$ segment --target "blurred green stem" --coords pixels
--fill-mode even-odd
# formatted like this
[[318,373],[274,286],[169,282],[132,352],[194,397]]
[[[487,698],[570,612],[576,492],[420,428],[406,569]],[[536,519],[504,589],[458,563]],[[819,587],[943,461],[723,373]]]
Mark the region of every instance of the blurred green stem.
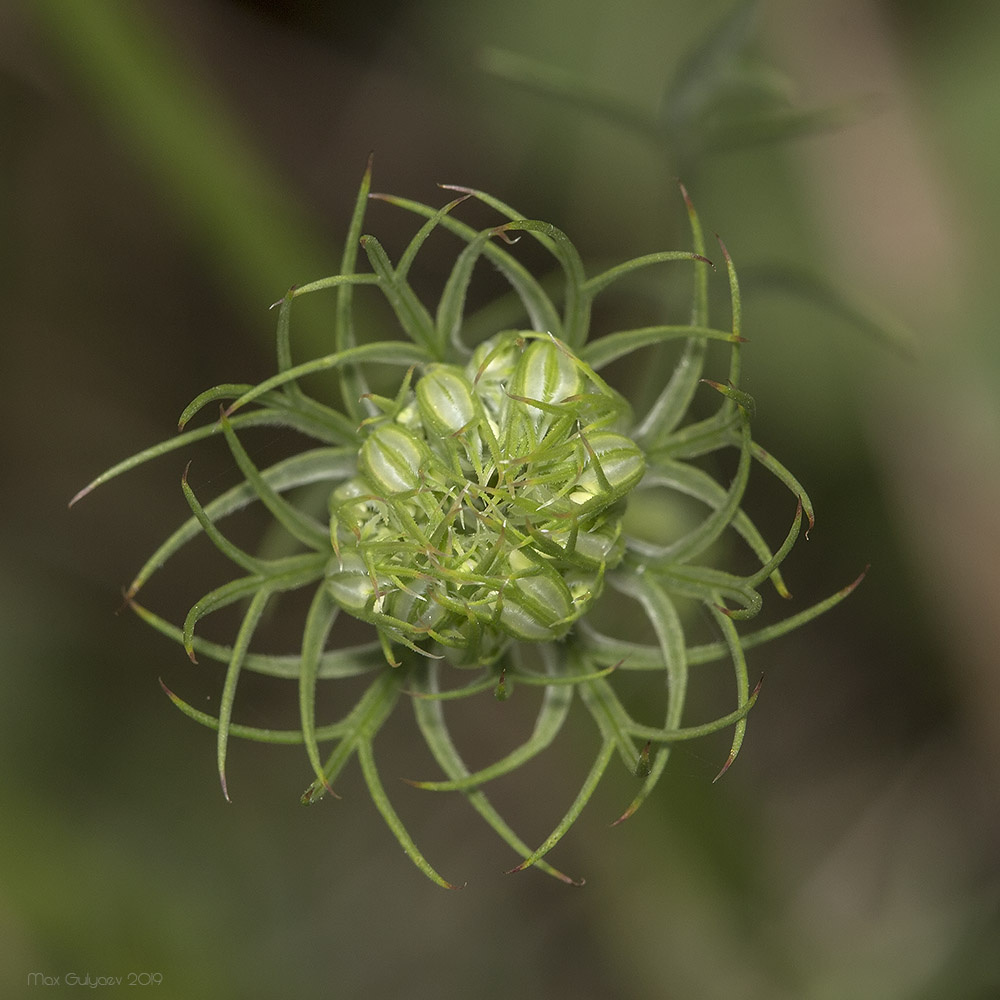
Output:
[[[202,259],[236,310],[248,314],[260,336],[270,324],[261,323],[263,306],[297,279],[328,267],[333,249],[289,194],[289,189],[237,127],[210,84],[199,79],[181,47],[170,45],[166,32],[154,22],[146,5],[103,0],[69,3],[58,0],[35,0],[24,7],[59,53],[63,65],[76,76],[103,127],[121,136],[123,144],[155,183],[166,206],[192,244],[201,248]],[[318,327],[298,331],[310,350],[321,332]]]

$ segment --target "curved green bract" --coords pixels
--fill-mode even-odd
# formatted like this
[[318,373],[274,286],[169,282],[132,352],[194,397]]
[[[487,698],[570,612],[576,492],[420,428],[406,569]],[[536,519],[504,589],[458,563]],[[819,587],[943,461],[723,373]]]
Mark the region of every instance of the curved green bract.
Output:
[[[375,740],[401,700],[410,702],[422,738],[444,775],[410,782],[428,791],[462,795],[519,858],[511,872],[533,867],[574,884],[545,858],[571,827],[616,755],[635,782],[620,823],[654,791],[674,743],[731,727],[733,734],[723,773],[737,756],[759,688],[751,690],[745,650],[784,634],[842,600],[858,582],[802,612],[743,633],[743,622],[761,613],[765,582],[789,599],[779,568],[814,510],[799,481],[752,438],[755,402],[740,386],[742,339],[739,284],[729,252],[720,244],[731,304],[729,322],[713,325],[708,314],[709,263],[698,217],[685,193],[693,247],[645,255],[590,275],[566,233],[469,187],[441,208],[370,192],[370,165],[357,198],[340,273],[290,290],[278,303],[278,372],[258,385],[222,384],[199,395],[182,414],[182,426],[206,408],[222,406],[221,417],[119,463],[77,495],[145,462],[217,435],[225,440],[243,482],[205,502],[182,480],[192,516],[164,540],[127,589],[126,602],[151,626],[197,656],[226,665],[218,714],[206,714],[168,691],[180,711],[216,731],[218,768],[223,789],[231,738],[303,745],[313,779],[302,800],[311,804],[334,790],[341,771],[355,757],[378,810],[408,856],[434,883],[453,888],[421,854],[389,796],[376,763]],[[590,714],[599,745],[582,786],[565,794],[550,834],[534,849],[519,837],[486,796],[491,783],[537,758],[555,741],[575,707]],[[620,294],[631,274],[652,267],[693,268],[690,322],[633,327],[589,341],[589,319],[597,296]],[[136,594],[198,537],[206,538],[239,572],[197,599],[180,627],[138,604]],[[534,730],[519,744],[497,751],[491,764],[470,768],[452,734],[448,718],[481,697],[532,698],[538,694]],[[271,729],[239,722],[238,684],[248,672],[296,680],[299,728]],[[598,372],[642,352],[667,352],[679,343],[676,365],[651,406],[641,413]],[[775,476],[794,498],[795,517],[774,548],[743,507],[754,469]],[[294,304],[303,295],[333,292],[331,353],[303,361],[294,359]],[[728,661],[734,684],[734,708],[715,721],[684,722],[686,692],[710,662]],[[297,589],[309,594],[299,648],[280,655],[254,648],[273,601]],[[423,301],[408,278],[431,233],[439,230],[458,243],[456,261],[436,304]],[[363,227],[368,197],[378,198],[423,221],[398,262]],[[268,467],[259,466],[244,439],[258,426],[291,428],[319,443]],[[657,719],[639,721],[615,691],[620,671],[662,672]],[[399,324],[383,341],[357,343],[354,316],[362,292],[383,295]],[[226,520],[253,503],[266,511],[274,530],[265,555],[234,543]],[[368,685],[336,722],[318,719],[317,686],[364,675]],[[470,283],[484,264],[502,274],[511,292],[477,314],[467,312]],[[230,645],[200,635],[204,619],[235,605],[242,615]],[[554,274],[535,278],[517,258],[518,234],[534,240],[551,258]],[[717,640],[692,645],[686,638],[688,608],[693,602],[716,628]],[[310,397],[301,380],[324,372],[340,391],[342,410]],[[477,200],[499,215],[496,226],[477,231],[456,217],[467,200]],[[732,476],[721,482],[706,471],[704,457],[728,451]],[[607,623],[635,621],[637,611],[645,634],[618,634]]]

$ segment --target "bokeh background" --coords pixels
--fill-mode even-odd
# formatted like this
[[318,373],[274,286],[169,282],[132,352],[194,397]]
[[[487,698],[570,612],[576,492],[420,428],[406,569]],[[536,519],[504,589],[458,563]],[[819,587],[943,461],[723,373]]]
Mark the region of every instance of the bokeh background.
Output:
[[[1000,995],[1000,526],[1000,284],[995,275],[1000,212],[1000,7],[979,3],[767,0],[758,8],[751,52],[794,82],[800,109],[864,99],[863,109],[839,130],[686,160],[679,149],[484,73],[483,50],[503,48],[579,74],[651,113],[690,48],[733,9],[731,0],[298,3],[294,0],[8,0],[0,5],[0,211],[3,299],[0,509],[0,994],[34,996],[29,976],[161,974],[158,996],[263,997],[836,998],[984,1000]],[[801,632],[752,653],[751,668],[768,676],[737,766],[713,786],[725,741],[681,747],[657,793],[627,825],[607,827],[630,796],[629,777],[616,767],[552,861],[588,883],[572,890],[534,871],[503,877],[511,856],[459,798],[392,792],[431,861],[464,891],[437,890],[403,856],[351,771],[338,802],[302,810],[297,797],[310,778],[302,751],[239,745],[231,753],[229,806],[214,777],[214,736],[180,716],[164,698],[156,678],[210,709],[220,678],[117,609],[120,588],[186,508],[177,483],[187,456],[206,491],[231,482],[223,451],[173,456],[105,487],[68,512],[66,500],[105,466],[170,434],[179,410],[207,385],[260,379],[272,370],[273,302],[290,285],[334,272],[360,172],[374,149],[376,188],[437,203],[437,181],[472,184],[566,230],[590,260],[612,260],[688,243],[674,177],[681,171],[709,231],[719,231],[745,274],[746,387],[759,401],[755,436],[800,476],[818,507],[817,527],[790,559],[788,577],[800,607],[872,569],[853,598]],[[529,840],[544,836],[588,752],[583,725],[503,793]],[[751,280],[774,262],[809,264],[912,336],[909,356],[836,313]],[[386,736],[386,774],[406,774],[410,732],[403,722]],[[199,594],[196,563],[159,591],[169,609]],[[372,215],[391,250],[413,227],[386,209]],[[320,312],[303,323],[304,350],[324,337]],[[284,712],[296,694],[276,687],[266,694]]]

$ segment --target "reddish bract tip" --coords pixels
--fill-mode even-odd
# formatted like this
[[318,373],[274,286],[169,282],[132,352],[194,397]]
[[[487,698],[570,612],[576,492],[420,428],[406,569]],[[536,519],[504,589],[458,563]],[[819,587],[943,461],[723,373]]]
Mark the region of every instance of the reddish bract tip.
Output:
[[647,741],[639,755],[636,766],[636,776],[642,778],[647,777],[650,773],[651,768],[650,761],[650,757],[651,741]]
[[318,801],[322,796],[322,792],[328,792],[332,798],[340,800],[342,798],[324,778],[321,785],[322,791],[314,784],[309,787],[302,795],[300,799],[301,804],[306,805],[311,805]]
[[94,489],[93,488],[93,484],[90,484],[79,491],[72,497],[68,503],[68,509],[73,507],[76,503]]
[[499,701],[505,701],[509,696],[510,692],[506,683],[506,669],[502,667],[495,691],[495,698]]
[[269,312],[276,307],[279,307],[286,301],[294,297],[294,294],[299,285],[293,283],[289,288],[285,295],[281,299],[277,300],[268,307]]
[[736,759],[736,754],[731,752],[722,768],[712,780],[713,784],[719,780],[725,774]]
[[512,245],[516,243],[520,240],[520,236],[513,237],[508,234],[506,225],[493,228],[492,235],[500,237],[503,241],[509,245]]
[[634,802],[625,810],[626,811],[609,825],[612,827],[619,825],[631,817],[635,813],[637,806]]
[[840,594],[846,596],[859,586],[866,576],[871,567],[868,563],[865,568],[856,579],[849,584],[840,591]]

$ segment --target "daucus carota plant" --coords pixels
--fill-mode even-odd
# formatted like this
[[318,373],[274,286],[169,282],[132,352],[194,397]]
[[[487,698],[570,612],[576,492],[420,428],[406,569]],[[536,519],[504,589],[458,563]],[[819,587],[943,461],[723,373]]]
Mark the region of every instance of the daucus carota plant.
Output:
[[[127,591],[128,603],[142,618],[196,655],[227,664],[218,716],[208,715],[167,692],[182,712],[217,731],[218,770],[227,797],[225,766],[230,737],[303,745],[315,776],[302,801],[312,803],[331,790],[342,768],[356,754],[373,800],[408,855],[435,883],[450,886],[422,856],[390,802],[375,762],[374,739],[401,699],[413,710],[419,730],[446,777],[412,783],[434,792],[460,792],[522,859],[512,871],[534,866],[571,882],[544,859],[580,813],[616,752],[639,782],[620,820],[635,812],[660,778],[673,743],[732,726],[734,735],[724,771],[737,755],[753,701],[743,650],[804,623],[848,594],[850,587],[792,617],[741,636],[736,625],[760,611],[764,582],[788,596],[778,569],[813,509],[801,485],[750,436],[754,401],[740,389],[740,296],[733,264],[720,242],[732,305],[725,329],[709,324],[708,261],[698,217],[687,202],[694,249],[649,254],[588,277],[574,245],[554,225],[527,219],[492,196],[466,189],[443,209],[369,192],[370,168],[359,193],[339,275],[291,289],[278,304],[277,374],[257,385],[222,385],[200,395],[182,414],[181,427],[206,406],[222,405],[221,418],[132,457],[107,472],[79,494],[149,459],[215,434],[223,435],[244,480],[205,505],[182,480],[192,515],[149,559]],[[524,843],[486,797],[485,786],[542,752],[556,737],[577,695],[596,725],[600,746],[588,774],[550,835],[535,850]],[[623,330],[588,341],[591,304],[608,287],[647,268],[671,264],[694,269],[690,322]],[[444,708],[491,691],[503,699],[519,683],[544,688],[533,732],[525,742],[484,769],[470,771],[450,733]],[[202,532],[242,572],[201,597],[178,628],[138,603],[137,593],[161,565]],[[235,694],[242,671],[296,679],[301,723],[291,731],[254,728],[234,721]],[[598,373],[627,354],[674,340],[682,344],[677,365],[641,415]],[[787,485],[796,507],[787,535],[773,551],[741,505],[755,463]],[[284,656],[253,651],[254,634],[271,599],[299,588],[312,588],[299,650]],[[727,658],[735,677],[735,709],[706,724],[683,724],[690,667]],[[333,352],[305,363],[292,362],[291,320],[297,298],[333,291]],[[509,283],[519,325],[483,329],[465,314],[468,285],[482,257]],[[266,558],[241,549],[222,532],[226,517],[258,501],[296,544],[288,555]],[[432,314],[407,280],[415,258],[431,233],[441,228],[457,237],[461,248]],[[361,235],[368,198],[380,198],[425,220],[395,265],[375,237]],[[404,338],[357,343],[352,318],[356,288],[371,285],[388,300]],[[260,469],[240,440],[243,430],[262,425],[291,427],[319,445]],[[615,688],[624,671],[662,673],[661,724],[639,722]],[[316,720],[317,684],[361,675],[371,679],[353,706],[332,724]],[[665,531],[653,518],[628,518],[629,503],[683,496],[700,514]],[[558,294],[528,271],[511,245],[522,233],[535,239],[557,264]],[[231,647],[195,634],[201,619],[232,604],[244,611]],[[478,232],[451,214],[467,198],[479,199],[505,221]],[[337,410],[305,393],[302,379],[323,372],[334,374],[343,407]],[[713,641],[691,644],[682,608],[700,605],[717,632]],[[745,574],[715,565],[729,535],[751,555],[755,569]],[[731,480],[722,484],[702,467],[704,457],[722,450],[737,456]],[[630,617],[599,613],[607,600],[637,609],[640,624],[624,635],[606,622]],[[351,647],[335,641],[345,614],[367,624],[371,638]],[[729,350],[728,370],[712,381],[703,373],[713,340]],[[368,386],[398,371],[387,396]],[[718,402],[696,418],[690,410],[701,396]],[[371,270],[356,269],[359,245]],[[325,484],[321,509],[311,489]]]

